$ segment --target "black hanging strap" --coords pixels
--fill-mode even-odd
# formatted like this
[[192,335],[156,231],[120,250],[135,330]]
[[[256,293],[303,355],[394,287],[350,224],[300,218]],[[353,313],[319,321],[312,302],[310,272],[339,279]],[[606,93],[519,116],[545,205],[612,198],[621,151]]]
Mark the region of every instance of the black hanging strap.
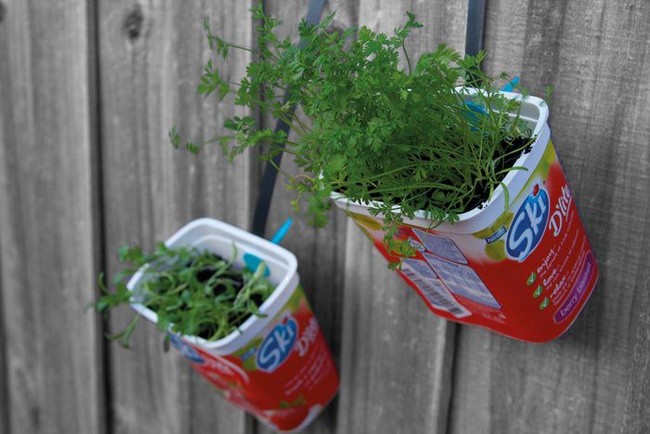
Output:
[[[272,160],[266,163],[260,186],[260,193],[256,206],[254,216],[252,231],[255,235],[264,237],[273,192],[277,176],[277,171],[276,167],[279,167],[282,159],[283,151],[274,156]],[[327,0],[309,0],[308,8],[306,18],[307,23],[313,25],[317,24],[320,20],[326,1]],[[284,131],[288,136],[290,129],[289,125],[281,120],[277,120],[275,132]],[[289,89],[285,95],[283,103],[287,102],[291,89]],[[299,44],[301,48],[306,42],[302,39]],[[292,114],[295,110],[295,105],[291,109]]]
[[477,55],[483,48],[483,41],[485,17],[486,0],[468,0],[468,10],[466,36],[465,50],[465,54],[473,56]]

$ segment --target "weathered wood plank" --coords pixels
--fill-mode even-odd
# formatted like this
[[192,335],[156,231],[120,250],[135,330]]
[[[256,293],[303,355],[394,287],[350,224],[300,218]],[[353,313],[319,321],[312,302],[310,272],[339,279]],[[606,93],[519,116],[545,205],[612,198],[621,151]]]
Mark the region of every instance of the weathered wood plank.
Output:
[[[9,433],[10,422],[8,410],[9,406],[7,383],[8,372],[7,365],[7,336],[5,330],[5,314],[4,301],[2,261],[0,257],[0,312],[3,316],[0,320],[0,433],[5,434]],[[9,40],[7,36],[9,30],[6,23],[7,11],[7,7],[4,3],[0,2],[0,52],[7,52],[9,48],[7,44]],[[0,123],[0,162],[4,162],[6,157],[4,151],[8,128],[5,124],[9,125],[8,121],[4,119],[4,115],[1,114],[7,110],[0,107],[0,115],[2,115]],[[9,87],[0,85],[0,101],[9,101]],[[7,190],[7,179],[0,173],[0,190]],[[9,75],[4,73],[9,67],[9,62],[5,61],[4,63],[0,63],[0,71],[3,72],[3,78]],[[2,228],[5,227],[0,220],[0,246],[4,245],[3,240]],[[3,217],[0,213],[0,219]]]
[[[396,292],[396,286],[402,290],[406,286],[389,272],[380,256],[374,253],[367,241],[358,235],[356,228],[350,229],[343,212],[334,209],[328,228],[314,231],[299,220],[284,245],[296,253],[299,259],[301,275],[319,320],[336,356],[340,359],[342,382],[340,397],[311,427],[307,432],[373,432],[381,426],[387,433],[399,425],[385,423],[395,415],[387,411],[384,418],[373,422],[377,407],[388,408],[381,400],[394,397],[396,392],[404,392],[413,373],[406,374],[398,373],[400,363],[396,359],[399,354],[412,348],[415,340],[387,351],[381,348],[382,333],[395,337],[403,333],[403,329],[390,331],[390,325],[374,330],[370,328],[373,319],[381,318],[388,307],[402,302],[402,293]],[[410,49],[417,53],[433,48],[448,36],[447,42],[462,49],[462,35],[464,31],[464,11],[458,12],[448,6],[439,5],[435,24],[432,11],[423,7],[415,8],[421,20],[428,24],[425,30],[413,40]],[[445,355],[431,358],[424,357],[421,365],[428,373],[437,368],[436,376],[450,369],[450,347],[441,352],[441,347],[452,341],[451,330],[430,315],[415,294],[409,293],[407,308],[399,307],[395,317],[412,318],[413,312],[420,312],[416,320],[433,321],[434,331],[440,331],[446,336],[439,340],[429,340],[431,352]],[[342,28],[366,24],[389,31],[405,16],[405,6],[398,15],[382,23],[369,13],[372,22],[358,20],[359,12],[355,4],[335,2],[328,5],[327,11],[338,10],[334,26]],[[441,389],[421,390],[422,406],[434,405],[434,413],[421,416],[435,426],[447,420],[446,407],[439,408],[435,402],[441,394],[444,402],[448,398],[449,382],[442,382]],[[300,8],[267,0],[267,11],[283,20],[285,29],[305,15],[306,4]],[[270,227],[276,227],[289,214],[288,205],[292,197],[281,184],[275,189]],[[387,374],[381,370],[368,371],[368,358],[385,358],[384,352],[392,354],[393,369]],[[367,383],[378,384],[377,378],[392,378],[390,387],[370,389]],[[283,164],[283,171],[293,173],[295,168],[286,158]],[[354,349],[368,341],[373,342],[366,345],[368,355]],[[367,6],[374,13],[387,5]],[[404,410],[393,403],[396,415]],[[345,325],[354,322],[354,331]],[[425,333],[437,335],[429,328]],[[346,288],[352,295],[341,292]],[[391,11],[385,11],[386,16],[391,16]],[[345,347],[346,335],[350,339]],[[357,322],[359,316],[366,318]],[[360,301],[366,298],[373,302]],[[373,417],[365,419],[371,413]]]
[[[6,338],[4,321],[0,321],[0,434],[8,434],[10,425],[9,416],[7,411],[9,406],[6,382],[7,377],[6,362],[7,355],[6,352]],[[0,260],[0,313],[2,313],[4,319],[4,309],[2,285],[2,264]],[[0,161],[2,161],[3,157],[2,147],[0,145]],[[2,234],[0,231],[0,245],[2,245]],[[2,137],[2,129],[0,126],[0,137]],[[2,34],[2,30],[0,30],[0,35]],[[0,229],[2,226],[0,223]]]
[[[223,119],[234,114],[231,100],[218,104],[197,95],[195,90],[203,64],[210,56],[202,28],[202,16],[209,15],[214,27],[227,39],[248,46],[251,41],[250,1],[234,2],[224,1],[196,4],[156,1],[143,3],[125,0],[99,4],[102,83],[102,135],[106,234],[109,273],[119,268],[113,257],[118,246],[127,242],[138,242],[151,249],[155,241],[163,240],[189,220],[201,216],[210,216],[247,228],[251,211],[251,184],[257,176],[243,157],[234,166],[228,166],[216,147],[207,149],[197,157],[183,151],[173,152],[166,133],[174,123],[191,137],[206,138],[220,132]],[[111,345],[113,393],[113,421],[115,433],[161,433],[246,432],[244,415],[222,399],[212,388],[195,374],[177,353],[163,354],[162,337],[150,324],[142,324],[133,341],[134,350],[127,351]],[[247,56],[238,54],[225,71],[235,77],[242,75]],[[115,326],[128,320],[130,313],[116,316]]]
[[435,317],[427,311],[420,298],[393,273],[387,271],[383,259],[357,228],[350,228],[348,235],[347,260],[344,300],[341,370],[342,383],[339,402],[338,433],[390,433],[401,432],[406,426],[414,432],[444,432],[451,389],[451,367],[454,339],[454,325]]
[[649,261],[647,245],[650,237],[648,185],[650,181],[650,116],[646,107],[650,97],[648,48],[650,41],[650,7],[646,2],[634,1],[624,3],[573,1],[560,3],[488,1],[486,47],[490,55],[487,67],[493,72],[504,70],[519,74],[534,94],[540,94],[544,85],[553,85],[555,94],[550,104],[552,135],[601,267],[601,280],[586,308],[566,337],[545,345],[534,345],[517,342],[477,329],[462,328],[459,341],[451,423],[451,432],[538,433],[575,432],[609,433],[614,432],[647,432],[650,428],[650,408],[647,396],[650,388],[650,325],[647,268]]
[[[336,360],[339,359],[342,312],[342,294],[344,277],[345,259],[346,218],[342,213],[334,212],[330,215],[330,222],[326,228],[317,229],[309,226],[304,218],[294,215],[290,202],[295,197],[294,193],[286,190],[284,177],[279,176],[274,192],[267,233],[271,234],[289,216],[294,216],[294,225],[282,245],[297,255],[301,281],[325,337]],[[299,5],[294,2],[286,2],[275,0],[266,0],[265,5],[266,13],[280,19],[283,23],[279,31],[283,37],[287,36],[298,42],[297,24],[306,17],[308,1],[301,1]],[[334,27],[341,28],[355,25],[356,9],[354,2],[336,2],[327,3],[323,16],[335,10],[337,11]],[[336,398],[329,406],[310,426],[305,432],[310,433],[328,433],[336,431],[337,402]],[[286,173],[297,173],[297,169],[289,155],[284,156],[281,170]],[[265,125],[274,126],[276,122],[274,119],[264,119]],[[257,432],[271,433],[266,427],[260,426]]]
[[84,314],[84,307],[93,300],[96,269],[94,244],[96,227],[93,193],[93,113],[91,53],[92,41],[88,6],[82,1],[66,0],[35,5],[30,2],[0,1],[0,188],[0,261],[1,265],[0,284],[2,302],[3,356],[7,362],[2,371],[7,389],[6,413],[0,412],[0,427],[4,432],[19,433],[71,432],[103,433],[101,417],[100,363],[96,316]]
[[[432,315],[417,295],[394,273],[388,270],[385,261],[356,227],[350,223],[347,231],[345,281],[343,299],[344,306],[342,330],[341,369],[342,384],[339,402],[337,433],[388,433],[403,432],[406,426],[411,432],[445,432],[451,391],[451,373],[455,325]],[[358,24],[389,32],[405,21],[405,11],[412,10],[425,27],[414,34],[408,46],[412,59],[444,42],[462,50],[466,11],[461,4],[452,5],[445,2],[432,2],[425,5],[413,2],[360,1]]]
[[391,1],[381,0],[359,0],[359,11],[358,26],[364,25],[376,30],[391,33],[396,26],[401,25],[406,21],[406,12],[409,11],[415,14],[417,21],[423,24],[423,28],[414,30],[407,42],[407,47],[410,56],[414,58],[427,51],[432,51],[440,44],[444,43],[460,52],[464,52],[467,14],[467,7],[466,2],[445,2],[441,1],[429,2],[422,2],[410,0]]

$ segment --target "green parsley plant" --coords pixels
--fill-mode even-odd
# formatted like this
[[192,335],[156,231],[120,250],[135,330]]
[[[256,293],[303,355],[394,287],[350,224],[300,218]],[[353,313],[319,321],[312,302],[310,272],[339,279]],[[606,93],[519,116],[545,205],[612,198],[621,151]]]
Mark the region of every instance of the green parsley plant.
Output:
[[[198,91],[205,95],[216,94],[219,99],[233,97],[233,103],[287,122],[297,134],[295,140],[282,132],[261,128],[252,116],[233,117],[225,121],[225,128],[232,133],[201,143],[185,143],[186,148],[196,153],[206,143],[219,143],[230,160],[248,149],[263,146],[263,157],[269,159],[279,152],[291,154],[302,173],[289,178],[289,185],[306,206],[305,210],[313,225],[324,226],[332,192],[342,193],[350,200],[370,205],[370,213],[383,216],[388,242],[404,217],[412,218],[420,209],[433,221],[455,222],[459,215],[487,201],[509,170],[518,169],[511,164],[531,143],[531,132],[519,117],[520,102],[506,98],[495,89],[495,79],[479,69],[486,53],[463,57],[445,44],[415,60],[407,53],[405,42],[413,30],[421,27],[412,13],[407,13],[407,21],[390,36],[365,27],[336,31],[328,31],[335,14],[328,15],[320,24],[310,25],[303,21],[298,28],[304,47],[299,48],[286,39],[279,39],[274,32],[280,22],[268,16],[259,7],[252,10],[258,23],[258,48],[254,50],[230,43],[213,34],[207,19],[204,30],[216,57],[205,64]],[[238,83],[228,82],[219,71],[233,49],[254,51],[256,60],[248,65],[245,76]],[[178,147],[184,142],[173,128],[169,135],[173,145]]]
[[[264,278],[264,263],[255,271],[234,269],[232,261],[223,259],[211,253],[193,248],[170,248],[161,243],[153,253],[145,254],[140,247],[125,246],[119,250],[120,261],[128,265],[126,269],[116,275],[113,280],[114,291],[109,289],[100,275],[100,287],[103,294],[94,305],[97,311],[107,313],[118,306],[133,303],[141,303],[158,315],[157,327],[164,332],[170,331],[183,335],[201,337],[209,341],[218,340],[228,335],[252,315],[262,316],[258,308],[274,290],[273,285]],[[124,330],[110,337],[128,347],[133,332],[139,318],[139,314]],[[132,292],[127,287],[128,278],[139,270],[143,272],[142,284]]]

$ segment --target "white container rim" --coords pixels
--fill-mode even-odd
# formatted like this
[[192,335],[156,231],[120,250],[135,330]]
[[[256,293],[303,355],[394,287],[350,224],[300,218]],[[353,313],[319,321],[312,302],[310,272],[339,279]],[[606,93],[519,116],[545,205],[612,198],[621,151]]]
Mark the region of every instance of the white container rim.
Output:
[[[192,246],[206,249],[223,256],[225,251],[231,251],[234,244],[236,250],[235,267],[244,268],[243,253],[251,253],[261,258],[269,267],[271,271],[269,278],[275,289],[259,308],[262,317],[252,315],[234,331],[224,338],[214,341],[209,341],[197,336],[182,336],[185,341],[220,355],[230,354],[245,345],[267,325],[286,303],[298,285],[297,260],[293,253],[265,239],[223,222],[209,218],[202,218],[192,221],[180,229],[164,243],[168,247]],[[156,313],[139,302],[132,302],[131,307],[151,322],[157,323],[158,317]],[[143,269],[139,269],[127,283],[127,288],[135,293],[144,276]],[[214,251],[219,244],[221,252]]]
[[[531,147],[531,151],[522,154],[513,165],[513,167],[526,167],[527,170],[513,170],[508,172],[503,181],[508,189],[510,201],[516,196],[537,164],[550,137],[550,130],[547,124],[549,113],[548,106],[543,99],[532,96],[525,96],[517,93],[500,91],[504,96],[521,102],[519,117],[530,125],[532,130],[532,137],[536,137]],[[502,185],[499,185],[488,201],[468,211],[458,215],[458,221],[453,223],[432,221],[426,212],[422,210],[415,212],[415,219],[405,219],[404,223],[422,227],[435,227],[437,230],[456,233],[464,233],[473,232],[481,229],[480,225],[487,219],[486,213],[495,218],[505,210],[505,193]],[[380,206],[382,202],[376,201],[365,204],[347,199],[342,193],[333,192],[331,197],[339,207],[357,213],[369,215],[368,208]],[[465,93],[469,96],[476,94],[476,90],[465,89]],[[397,204],[392,210],[399,212],[401,208]]]

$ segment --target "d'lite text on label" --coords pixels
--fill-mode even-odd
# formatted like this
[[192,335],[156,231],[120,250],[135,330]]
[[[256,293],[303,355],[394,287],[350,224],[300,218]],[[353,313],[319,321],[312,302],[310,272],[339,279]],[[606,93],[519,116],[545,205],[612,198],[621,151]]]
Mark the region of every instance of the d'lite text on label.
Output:
[[563,223],[568,219],[569,208],[572,198],[568,185],[565,184],[561,190],[563,195],[559,198],[555,208],[555,210],[551,216],[548,227],[553,231],[553,234],[556,238],[562,230]]

